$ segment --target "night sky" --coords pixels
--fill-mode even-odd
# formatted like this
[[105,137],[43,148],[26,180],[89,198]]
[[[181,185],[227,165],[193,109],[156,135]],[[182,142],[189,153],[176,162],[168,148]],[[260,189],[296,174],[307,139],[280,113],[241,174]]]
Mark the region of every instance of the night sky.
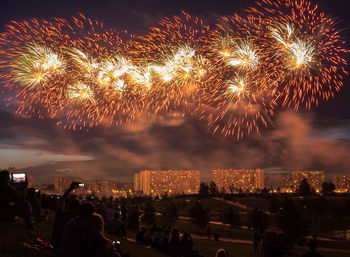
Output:
[[[145,169],[200,169],[204,180],[209,179],[210,169],[223,168],[262,168],[276,180],[277,174],[295,169],[321,169],[326,171],[330,178],[332,174],[350,174],[350,81],[348,77],[341,92],[333,99],[309,111],[295,111],[287,109],[279,110],[270,127],[264,130],[258,135],[251,135],[238,142],[233,138],[225,138],[212,134],[200,123],[190,119],[162,117],[155,119],[142,119],[134,123],[118,128],[107,128],[101,127],[81,132],[68,131],[56,126],[54,121],[47,119],[42,120],[15,115],[5,106],[5,102],[0,97],[0,168],[15,166],[33,174],[37,183],[53,183],[53,175],[78,176],[88,178],[114,179],[121,181],[131,181],[133,173]],[[239,13],[245,8],[253,4],[252,0],[228,1],[218,0],[214,1],[186,0],[169,1],[161,0],[126,1],[112,0],[105,1],[79,0],[21,1],[8,0],[1,1],[0,16],[0,32],[10,20],[22,20],[34,17],[49,19],[53,17],[69,18],[80,12],[86,16],[103,22],[105,26],[127,31],[137,35],[145,34],[149,26],[156,25],[160,18],[178,14],[183,10],[206,19],[213,23],[219,16]],[[346,0],[323,1],[315,1],[321,9],[338,19],[338,29],[345,29],[342,33],[347,42],[350,42],[350,18],[348,14],[350,7],[350,2]]]

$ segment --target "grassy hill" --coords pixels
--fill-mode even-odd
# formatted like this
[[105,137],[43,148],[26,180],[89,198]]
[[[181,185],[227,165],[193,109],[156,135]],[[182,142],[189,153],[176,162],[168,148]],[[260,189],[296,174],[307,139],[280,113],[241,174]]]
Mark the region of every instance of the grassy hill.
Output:
[[[48,220],[38,224],[38,231],[31,231],[26,229],[23,223],[17,221],[14,223],[6,223],[0,222],[0,257],[22,257],[26,256],[49,257],[50,255],[40,252],[35,249],[26,247],[25,244],[33,245],[37,237],[39,237],[48,242],[52,233],[53,215],[51,212]],[[215,256],[217,249],[224,248],[228,250],[231,256],[236,257],[249,257],[254,256],[252,246],[248,244],[242,244],[209,240],[196,238],[194,241],[194,249],[198,251],[206,257]],[[128,252],[133,257],[168,257],[172,255],[165,254],[157,250],[150,248],[146,248],[126,239],[116,236],[107,235],[108,237],[114,240],[120,240],[123,251]],[[332,256],[343,257],[350,256],[350,253],[332,253],[322,252],[324,257],[334,257]],[[306,250],[297,249],[290,252],[286,257],[299,256]],[[130,231],[129,236],[134,239],[135,232]]]

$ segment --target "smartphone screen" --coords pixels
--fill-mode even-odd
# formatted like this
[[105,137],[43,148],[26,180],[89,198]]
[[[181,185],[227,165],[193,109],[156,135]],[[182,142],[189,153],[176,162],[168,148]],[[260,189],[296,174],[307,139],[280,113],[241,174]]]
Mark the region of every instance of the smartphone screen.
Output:
[[85,183],[83,182],[84,183],[79,183],[78,186],[81,187],[85,187]]
[[15,183],[24,183],[26,179],[26,174],[24,173],[13,173],[12,176],[12,181]]

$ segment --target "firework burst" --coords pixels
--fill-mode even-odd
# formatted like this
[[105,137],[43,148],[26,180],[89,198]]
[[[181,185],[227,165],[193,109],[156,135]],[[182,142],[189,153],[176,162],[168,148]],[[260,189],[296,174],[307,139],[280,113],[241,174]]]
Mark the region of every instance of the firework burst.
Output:
[[296,110],[302,107],[310,108],[314,105],[318,105],[320,100],[327,100],[333,97],[336,92],[338,92],[343,85],[343,77],[348,74],[345,68],[347,64],[345,59],[341,56],[348,51],[344,48],[345,43],[335,25],[335,20],[320,11],[318,7],[305,0],[279,0],[272,2],[268,0],[263,0],[257,3],[257,7],[251,8],[247,11],[260,18],[266,25],[271,44],[270,49],[271,57],[278,61],[279,73],[281,78],[281,82],[279,88],[279,96],[282,106],[292,107]]
[[183,12],[178,16],[163,19],[144,36],[137,37],[124,32],[105,29],[102,23],[90,19],[80,14],[69,20],[56,18],[51,21],[33,19],[21,22],[12,22],[0,36],[0,70],[8,103],[17,105],[17,114],[36,115],[41,118],[48,117],[57,120],[57,124],[69,129],[84,129],[99,125],[114,126],[133,121],[141,115],[167,115],[172,112],[200,119],[212,132],[241,139],[245,135],[258,131],[269,125],[278,107],[291,107],[297,110],[304,107],[308,109],[316,105],[322,100],[326,101],[335,95],[342,87],[347,65],[343,55],[348,52],[333,19],[305,0],[261,0],[253,7],[248,9],[245,16],[234,15],[221,18],[215,26],[210,27],[201,19]]

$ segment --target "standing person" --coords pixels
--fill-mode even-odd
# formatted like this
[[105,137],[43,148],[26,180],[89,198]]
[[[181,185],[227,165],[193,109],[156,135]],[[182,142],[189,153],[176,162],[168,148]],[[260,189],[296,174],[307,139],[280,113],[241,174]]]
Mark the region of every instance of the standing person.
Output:
[[79,200],[74,198],[69,200],[68,197],[73,189],[78,188],[79,184],[78,182],[72,182],[70,186],[66,192],[65,192],[60,200],[60,201],[56,210],[54,225],[52,236],[51,243],[56,249],[60,248],[61,244],[62,235],[64,228],[65,225],[69,220],[78,216],[78,213],[80,204]]
[[[16,216],[24,218],[27,228],[34,228],[34,224],[32,210],[31,206],[29,202],[24,200],[24,198],[15,188],[10,185],[10,173],[6,170],[0,171],[0,219],[7,221],[13,220]],[[24,186],[27,187],[27,182],[25,182]]]
[[323,257],[322,255],[316,252],[317,243],[315,238],[314,237],[311,241],[310,239],[309,245],[310,251],[302,255],[302,257]]
[[27,198],[26,200],[30,203],[32,210],[33,216],[35,223],[38,223],[42,221],[47,218],[48,212],[47,210],[45,214],[46,215],[41,215],[40,195],[40,192],[35,190],[35,188],[29,188],[27,192]]
[[178,253],[179,247],[179,233],[177,229],[175,228],[173,228],[170,234],[169,241],[169,249],[170,253]]
[[211,234],[211,229],[209,225],[208,224],[207,231],[207,235],[209,240],[210,240]]
[[254,232],[253,241],[254,253],[257,255],[259,255],[259,248],[261,240],[261,234],[257,231],[259,230],[255,230]]

